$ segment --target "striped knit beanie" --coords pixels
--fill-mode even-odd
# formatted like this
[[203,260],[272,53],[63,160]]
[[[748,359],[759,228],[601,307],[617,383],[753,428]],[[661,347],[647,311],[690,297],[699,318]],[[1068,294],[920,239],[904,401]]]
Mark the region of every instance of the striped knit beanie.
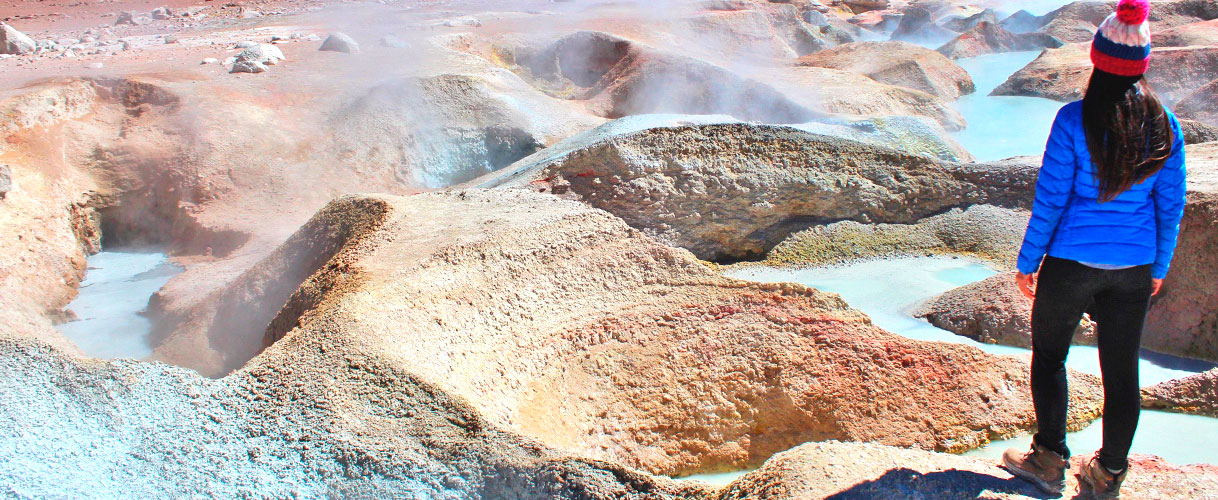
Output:
[[1149,25],[1147,21],[1150,8],[1149,0],[1120,0],[1115,12],[1107,17],[1096,32],[1091,49],[1091,59],[1096,68],[1102,71],[1122,76],[1140,76],[1147,71],[1151,50],[1151,39]]

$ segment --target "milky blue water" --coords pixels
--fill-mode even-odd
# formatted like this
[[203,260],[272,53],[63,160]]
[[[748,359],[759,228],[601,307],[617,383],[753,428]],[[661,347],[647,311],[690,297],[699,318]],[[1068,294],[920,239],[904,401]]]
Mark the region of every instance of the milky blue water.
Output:
[[58,329],[70,340],[76,343],[86,355],[105,359],[122,358],[146,358],[152,352],[148,337],[151,329],[151,321],[140,313],[147,308],[150,297],[181,270],[164,253],[104,251],[88,258],[88,271],[79,289],[79,296],[66,307],[76,313],[79,320],[59,325]]
[[[996,271],[969,259],[945,257],[918,257],[866,261],[843,266],[796,270],[764,267],[747,267],[728,270],[725,274],[734,278],[762,282],[798,282],[821,290],[840,294],[850,305],[868,314],[877,326],[910,338],[972,345],[992,354],[1030,356],[1028,349],[980,343],[934,327],[927,322],[913,317],[913,312],[920,304],[948,290],[992,276]],[[1161,456],[1172,463],[1218,463],[1218,419],[1156,411],[1143,411],[1133,451]],[[1146,386],[1204,371],[1215,365],[1208,363],[1144,351],[1140,367],[1141,383]],[[1069,436],[1069,446],[1077,453],[1089,453],[1099,447],[1103,420]],[[1067,364],[1072,369],[1098,375],[1098,352],[1094,347],[1073,346]],[[1007,441],[996,442],[967,454],[996,459],[1007,446],[1027,447],[1029,437],[1023,436]],[[682,479],[695,479],[717,485],[727,484],[749,471],[735,471],[726,473],[694,475]]]
[[989,161],[1024,155],[1039,155],[1043,153],[1053,120],[1063,103],[1043,98],[1011,96],[990,96],[989,94],[1012,74],[1025,66],[1040,54],[1036,51],[1028,51],[985,55],[972,58],[959,59],[955,61],[972,75],[977,91],[956,100],[955,107],[965,117],[967,124],[965,129],[954,134],[955,139],[980,161]]

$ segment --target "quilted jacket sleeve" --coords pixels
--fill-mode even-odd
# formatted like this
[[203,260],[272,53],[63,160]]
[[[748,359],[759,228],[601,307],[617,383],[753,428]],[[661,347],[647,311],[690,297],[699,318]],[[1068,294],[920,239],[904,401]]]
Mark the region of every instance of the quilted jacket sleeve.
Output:
[[1157,231],[1157,251],[1155,260],[1152,266],[1152,278],[1163,279],[1168,272],[1177,242],[1185,203],[1186,189],[1186,178],[1184,140],[1177,121],[1173,117],[1172,123],[1175,136],[1173,152],[1156,178],[1153,190]]
[[1068,122],[1075,118],[1067,112],[1068,105],[1059,111],[1054,121],[1038,175],[1032,213],[1021,248],[1017,263],[1018,270],[1025,274],[1031,274],[1037,271],[1057,228],[1063,212],[1069,201],[1074,183],[1075,167],[1075,153],[1073,147],[1072,128]]

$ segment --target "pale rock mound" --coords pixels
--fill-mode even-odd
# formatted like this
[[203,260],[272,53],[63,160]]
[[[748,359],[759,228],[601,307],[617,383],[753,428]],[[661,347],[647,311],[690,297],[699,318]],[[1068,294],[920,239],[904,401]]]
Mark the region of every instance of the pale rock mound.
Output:
[[954,99],[974,91],[974,85],[971,77],[963,68],[934,51],[916,45],[903,42],[855,42],[802,57],[797,61],[798,65],[820,67],[857,72],[884,83],[917,90],[948,99]]
[[[992,95],[1016,95],[1048,98],[1065,102],[1081,99],[1093,68],[1089,55],[1090,43],[1078,43],[1046,50],[1032,62],[1011,76],[1001,85],[993,91]],[[1166,104],[1173,105],[1204,84],[1218,78],[1218,47],[1187,47],[1183,48],[1153,48],[1151,67],[1145,76]]]
[[246,48],[235,56],[235,63],[247,62],[256,63],[263,65],[275,65],[287,59],[280,48],[272,44],[257,44],[250,47]]
[[359,47],[357,42],[347,34],[339,32],[335,32],[330,34],[323,42],[318,51],[330,51],[354,54],[359,52]]
[[1197,121],[1185,119],[1179,119],[1186,144],[1196,144],[1213,141],[1218,141],[1218,127]]
[[1060,47],[1062,43],[1043,33],[1027,33],[1017,34],[1006,30],[995,23],[987,22],[981,22],[969,31],[963,33],[937,50],[946,56],[955,59],[974,57],[986,54],[1017,51],[1026,51]]
[[[719,492],[718,500],[774,500],[896,498],[952,500],[993,499],[1026,500],[1046,498],[1034,485],[1016,478],[990,462],[975,458],[866,444],[826,442],[806,444],[774,456],[760,469],[741,478]],[[1176,466],[1150,455],[1132,455],[1131,472],[1122,488],[1122,497],[1146,499],[1209,498],[1218,485],[1218,467],[1207,465]],[[1067,493],[1080,491],[1075,476],[1067,474]],[[1076,470],[1085,456],[1079,455],[1072,460],[1071,470]]]
[[[914,315],[924,318],[937,327],[981,342],[1027,348],[1031,347],[1031,325],[1030,321],[1032,301],[1022,295],[1015,284],[1013,271],[998,274],[984,280],[957,288],[940,295],[922,306]],[[1077,345],[1093,345],[1095,341],[1095,324],[1084,318],[1075,334],[1073,343]]]
[[1142,389],[1142,403],[1145,408],[1168,410],[1218,417],[1218,368],[1202,373],[1179,379],[1172,380],[1147,388]]
[[972,168],[884,148],[783,127],[736,124],[710,124],[656,128],[605,137],[592,134],[588,140],[559,150],[543,152],[505,170],[504,177],[486,181],[482,185],[521,185],[540,180],[559,192],[570,192],[596,207],[605,209],[668,243],[689,249],[705,260],[733,260],[759,257],[792,232],[814,225],[841,220],[909,223],[951,207],[1009,198],[1010,175],[989,176],[982,168]]
[[0,54],[5,54],[22,55],[32,53],[37,49],[37,43],[31,38],[5,23],[0,22]]

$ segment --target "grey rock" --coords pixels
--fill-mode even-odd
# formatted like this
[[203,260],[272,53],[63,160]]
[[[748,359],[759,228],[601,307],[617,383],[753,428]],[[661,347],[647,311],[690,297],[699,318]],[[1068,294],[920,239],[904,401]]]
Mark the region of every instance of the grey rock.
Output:
[[0,23],[0,54],[9,54],[22,55],[32,53],[37,49],[38,45],[33,39],[17,30],[5,23]]
[[261,73],[267,71],[267,66],[257,61],[246,60],[244,61],[239,61],[235,63],[229,73]]
[[115,25],[129,24],[130,25],[144,25],[151,22],[151,18],[139,14],[133,11],[119,12]]
[[159,7],[151,11],[150,15],[153,19],[158,20],[162,20],[171,19],[173,16],[171,9],[163,6],[164,7]]
[[329,35],[322,44],[319,49],[321,51],[333,51],[351,54],[358,53],[359,49],[358,43],[348,35],[340,32],[334,32]]
[[249,41],[241,41],[234,44],[234,48],[241,49],[246,49],[256,47],[259,45],[257,42]]
[[0,199],[4,199],[8,191],[12,191],[12,172],[10,167],[6,164],[0,164]]

